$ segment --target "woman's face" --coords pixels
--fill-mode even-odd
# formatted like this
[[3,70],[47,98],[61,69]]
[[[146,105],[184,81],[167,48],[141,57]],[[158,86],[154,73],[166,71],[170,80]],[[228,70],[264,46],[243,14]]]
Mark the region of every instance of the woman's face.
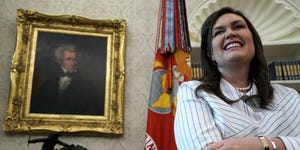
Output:
[[251,31],[249,30],[247,25],[244,19],[240,16],[230,13],[222,15],[218,18],[212,30],[212,59],[217,62],[219,68],[222,67],[229,67],[233,65],[240,64],[238,65],[245,64],[249,64],[254,55],[255,51],[252,35]]

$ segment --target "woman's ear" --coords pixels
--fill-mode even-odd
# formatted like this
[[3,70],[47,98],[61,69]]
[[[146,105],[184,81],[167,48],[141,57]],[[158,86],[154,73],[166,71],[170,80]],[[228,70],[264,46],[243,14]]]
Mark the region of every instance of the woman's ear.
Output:
[[216,63],[213,53],[212,55],[212,51],[209,51],[206,47],[206,54],[208,58],[210,58],[214,65],[217,66],[217,61]]
[[205,48],[205,50],[207,57],[211,58],[211,52],[207,49],[209,48]]
[[209,51],[207,47],[206,49],[206,53],[207,57],[214,61],[213,55],[211,51],[210,50]]

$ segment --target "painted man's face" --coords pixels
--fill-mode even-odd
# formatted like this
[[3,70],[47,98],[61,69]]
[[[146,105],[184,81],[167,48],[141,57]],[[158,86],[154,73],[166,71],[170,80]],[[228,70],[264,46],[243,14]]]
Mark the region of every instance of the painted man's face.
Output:
[[77,56],[75,52],[69,51],[64,51],[63,59],[62,62],[62,66],[69,72],[76,72],[77,68]]

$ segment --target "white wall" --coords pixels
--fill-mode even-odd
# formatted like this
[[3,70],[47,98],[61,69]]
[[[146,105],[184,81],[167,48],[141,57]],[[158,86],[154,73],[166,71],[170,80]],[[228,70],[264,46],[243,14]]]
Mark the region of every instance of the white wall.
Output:
[[[16,43],[16,14],[18,8],[33,10],[49,14],[69,14],[82,16],[95,19],[118,18],[126,19],[127,23],[126,60],[125,106],[125,128],[123,137],[99,137],[63,136],[59,139],[70,144],[78,144],[86,147],[90,150],[104,149],[111,150],[139,150],[143,149],[147,116],[147,105],[150,88],[153,61],[154,57],[153,53],[155,41],[157,17],[159,4],[159,0],[50,0],[0,0],[0,123],[2,126],[4,116],[6,111],[9,94],[10,80],[10,66]],[[34,144],[27,146],[28,135],[12,134],[6,134],[0,130],[0,149],[5,150],[40,150],[42,144]],[[187,0],[187,15],[203,0]],[[31,139],[39,138],[45,136],[40,136],[32,135]],[[300,6],[300,0],[295,0],[294,1]]]

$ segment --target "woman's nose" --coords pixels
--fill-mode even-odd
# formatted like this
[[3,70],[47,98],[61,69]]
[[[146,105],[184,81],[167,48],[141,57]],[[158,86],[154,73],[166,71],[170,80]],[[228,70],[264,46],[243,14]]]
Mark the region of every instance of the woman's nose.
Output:
[[230,29],[228,29],[225,34],[225,39],[230,39],[237,36],[234,30]]

